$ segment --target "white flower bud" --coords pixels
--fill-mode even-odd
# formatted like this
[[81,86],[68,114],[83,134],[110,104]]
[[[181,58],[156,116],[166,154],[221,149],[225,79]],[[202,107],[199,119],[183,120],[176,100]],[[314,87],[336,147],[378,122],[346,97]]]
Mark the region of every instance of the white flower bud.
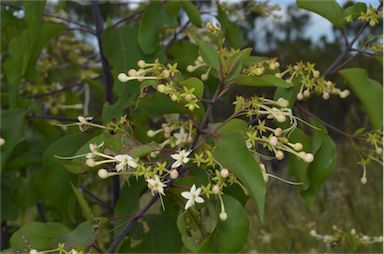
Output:
[[164,93],[166,90],[166,86],[163,84],[159,84],[157,87],[157,91],[161,93]]
[[277,102],[279,105],[279,106],[284,108],[289,106],[289,101],[283,98],[279,98],[277,101]]
[[363,176],[363,178],[362,176],[360,180],[362,184],[366,184],[367,183],[367,179],[366,176]]
[[274,66],[275,64],[275,68],[276,68],[280,67],[280,63],[279,62],[275,62]]
[[128,76],[134,77],[132,76],[138,76],[138,72],[136,70],[132,69],[131,68],[128,72]]
[[331,81],[327,81],[326,84],[326,86],[330,87],[330,85],[331,87],[333,83]]
[[105,169],[99,169],[98,171],[98,175],[101,179],[105,179],[109,177],[109,174],[107,170]]
[[89,167],[94,167],[96,163],[95,162],[92,158],[88,158],[87,160],[86,158],[85,164]]
[[339,96],[340,98],[344,98],[348,97],[350,93],[349,90],[345,90],[341,92],[340,91]]
[[275,77],[280,78],[282,78],[282,74],[280,73],[275,73]]
[[226,212],[222,211],[219,215],[220,220],[224,221],[228,219],[227,218],[228,216]]
[[374,27],[376,24],[375,20],[372,19],[369,21],[369,25],[372,27]]
[[247,148],[250,149],[253,147],[252,143],[250,142],[245,142]]
[[120,73],[118,76],[118,80],[122,82],[126,82],[130,79],[129,78],[125,73]]
[[190,101],[193,99],[194,99],[194,95],[190,94],[186,94],[184,97],[185,100],[189,102]]
[[274,134],[277,136],[280,136],[282,133],[282,129],[281,128],[277,128],[274,130]]
[[189,104],[188,107],[189,110],[192,111],[196,108],[195,107],[193,104]]
[[29,254],[36,254],[39,252],[35,249],[31,249],[29,252]]
[[272,61],[269,65],[269,69],[272,70],[274,70],[276,67],[274,63]]
[[264,70],[262,68],[258,68],[255,70],[255,74],[258,76],[261,76],[263,74]]
[[317,234],[315,230],[311,230],[310,233],[311,236],[316,236]]
[[298,93],[296,97],[297,97],[298,100],[303,100],[303,98],[304,98],[302,93]]
[[307,153],[304,157],[304,161],[308,163],[311,163],[314,159],[314,158],[313,154],[309,153]]
[[162,76],[166,79],[170,77],[170,71],[169,70],[165,70],[162,72]]
[[173,101],[177,101],[178,98],[177,95],[173,94],[172,96],[171,94],[171,100]]
[[189,72],[193,72],[195,70],[194,66],[190,65],[187,66],[187,71]]
[[377,153],[375,154],[381,155],[383,152],[382,148],[378,147],[377,147],[375,152]]
[[212,192],[217,195],[220,194],[221,191],[219,186],[218,185],[214,185],[212,188]]
[[299,151],[303,149],[303,145],[301,143],[297,143],[292,146],[294,150]]
[[330,96],[328,92],[324,92],[322,96],[322,97],[324,100],[328,100],[330,97]]
[[2,138],[0,138],[0,146],[4,145],[5,144],[5,140]]
[[203,63],[204,61],[202,57],[200,56],[198,56],[197,61]]
[[320,72],[316,70],[313,72],[313,76],[316,78],[318,78],[320,76]]
[[276,151],[275,156],[278,160],[282,160],[284,157],[284,153],[281,151]]
[[179,175],[178,171],[176,169],[172,169],[170,172],[170,178],[173,179],[177,179]]
[[225,178],[229,176],[229,172],[228,169],[222,169],[220,173],[223,178]]
[[146,64],[144,60],[139,60],[137,63],[137,65],[141,68],[145,68],[146,66]]
[[281,123],[286,121],[286,116],[282,114],[277,114],[276,116],[275,114],[275,119],[279,122]]
[[208,74],[206,73],[201,75],[201,80],[206,81],[208,78]]
[[274,136],[272,136],[271,138],[270,136],[268,143],[273,146],[276,146],[278,143],[278,138]]
[[355,235],[356,234],[356,230],[355,229],[351,229],[351,235]]
[[147,136],[150,137],[154,137],[156,134],[156,132],[152,130],[148,130],[147,132]]
[[310,95],[310,91],[308,89],[304,91],[303,94],[305,98],[308,98]]

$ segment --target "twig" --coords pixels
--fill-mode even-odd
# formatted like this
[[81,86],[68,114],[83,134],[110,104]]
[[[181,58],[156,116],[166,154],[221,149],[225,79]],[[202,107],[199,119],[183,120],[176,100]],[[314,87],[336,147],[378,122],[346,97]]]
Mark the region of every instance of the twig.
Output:
[[80,189],[87,195],[96,202],[96,203],[105,208],[110,212],[113,212],[113,207],[109,204],[98,197],[93,193],[85,187],[84,186],[80,186]]
[[[96,28],[96,34],[99,50],[102,65],[103,75],[103,79],[105,87],[106,93],[106,98],[109,105],[113,104],[113,80],[109,64],[104,54],[102,41],[103,21],[98,2],[97,0],[92,0],[92,10],[95,22]],[[112,176],[112,205],[114,208],[116,204],[119,197],[120,191],[120,183],[119,176]]]
[[39,220],[43,222],[46,222],[45,213],[44,207],[42,202],[38,201],[40,202],[37,202],[36,206],[38,213]]
[[112,25],[114,27],[116,27],[125,22],[129,21],[136,16],[143,13],[144,11],[145,10],[142,10],[135,12],[129,15],[128,16],[121,19]]

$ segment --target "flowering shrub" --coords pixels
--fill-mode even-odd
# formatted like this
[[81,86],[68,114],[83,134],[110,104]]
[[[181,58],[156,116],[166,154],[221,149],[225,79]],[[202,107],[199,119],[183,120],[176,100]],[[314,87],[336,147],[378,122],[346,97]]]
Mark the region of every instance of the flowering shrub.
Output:
[[[360,129],[348,136],[359,155],[363,173],[360,183],[368,184],[367,163],[382,163],[382,85],[370,78],[363,68],[343,68],[347,54],[356,51],[372,55],[382,52],[377,36],[369,34],[370,42],[356,50],[355,43],[364,31],[381,23],[382,5],[377,8],[358,2],[343,10],[334,0],[325,2],[298,0],[297,6],[321,15],[342,31],[349,24],[361,24],[362,28],[351,38],[345,36],[345,51],[323,72],[315,68],[315,63],[299,62],[283,66],[277,56],[270,58],[255,56],[251,47],[245,48],[242,32],[236,24],[240,11],[220,2],[214,3],[217,22],[205,22],[198,7],[191,1],[168,1],[144,3],[127,18],[110,23],[105,29],[97,0],[86,4],[93,12],[95,29],[69,19],[61,14],[55,16],[45,13],[45,2],[25,2],[22,6],[26,15],[21,20],[10,14],[10,6],[2,6],[6,24],[16,24],[23,29],[7,32],[2,81],[6,86],[2,104],[1,155],[2,177],[20,178],[25,187],[38,189],[23,198],[28,200],[22,214],[16,214],[12,203],[5,208],[2,221],[13,221],[24,214],[31,205],[37,204],[40,221],[27,223],[13,232],[7,247],[11,251],[35,253],[136,252],[239,252],[246,241],[250,224],[243,206],[249,197],[255,202],[258,219],[263,223],[267,187],[272,178],[300,188],[302,196],[309,204],[313,203],[316,192],[336,168],[336,147],[327,130],[327,124],[306,111],[310,117],[298,110],[314,96],[328,101],[333,94],[339,100],[354,96],[359,99],[370,121],[369,129]],[[215,108],[237,88],[242,86],[265,87],[269,92],[243,95],[236,94],[230,114],[216,116]],[[344,241],[345,235],[336,228],[335,235],[321,235],[313,230],[310,235],[330,245]],[[271,168],[271,160],[286,161],[293,181],[277,175]],[[95,36],[96,50],[66,33],[70,29]],[[279,8],[262,3],[252,3],[256,11],[263,15],[272,15]],[[354,239],[360,244],[382,242],[382,237],[370,237],[361,234]],[[350,88],[344,88],[333,74],[340,74]],[[181,25],[179,15],[188,21]],[[76,85],[63,86],[68,81]],[[63,63],[62,57],[70,59]]]

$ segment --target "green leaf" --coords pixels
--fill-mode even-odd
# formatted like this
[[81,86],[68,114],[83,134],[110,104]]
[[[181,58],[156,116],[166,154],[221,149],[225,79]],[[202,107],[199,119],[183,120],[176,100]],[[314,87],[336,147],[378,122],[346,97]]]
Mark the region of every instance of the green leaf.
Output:
[[159,30],[161,22],[159,22],[159,17],[161,6],[160,2],[154,1],[147,6],[144,12],[143,17],[139,26],[138,35],[138,42],[141,48],[144,53],[149,54],[154,53],[160,44],[159,34]]
[[345,24],[345,22],[342,8],[340,6],[336,1],[336,0],[297,0],[296,2],[298,7],[318,14],[323,17],[327,19],[334,25],[338,28],[340,29],[344,28]]
[[0,147],[1,171],[2,171],[12,152],[16,145],[23,141],[25,137],[25,130],[26,126],[25,119],[25,109],[11,109],[9,110],[1,110],[0,114],[1,120],[1,138],[5,139],[5,144]]
[[336,158],[337,160],[336,146],[333,141],[329,136],[326,136],[323,141],[319,149],[315,155],[314,161],[309,165],[308,171],[308,175],[310,183],[309,189],[303,192],[302,195],[311,203],[314,192],[318,190],[321,184],[332,174],[336,167]]
[[219,59],[219,55],[218,53],[212,46],[205,42],[201,40],[197,40],[198,45],[199,47],[200,53],[203,59],[209,67],[211,67],[216,70],[219,70],[220,66]]
[[201,248],[198,252],[219,253],[236,253],[240,250],[247,240],[249,225],[247,214],[241,204],[234,198],[225,194],[223,198],[225,209],[228,215],[228,217],[226,221],[219,220],[217,226],[214,231],[203,243]]
[[202,27],[202,22],[199,10],[197,9],[195,5],[188,0],[183,0],[182,2],[183,8],[187,14],[187,15],[192,23],[194,25],[200,28]]
[[141,223],[137,223],[131,233],[129,239],[126,240],[119,249],[119,252],[124,253],[129,253],[134,252],[139,253],[180,253],[182,244],[181,243],[181,238],[176,225],[176,221],[174,217],[163,215],[147,215],[142,219]]
[[367,73],[364,69],[358,68],[351,68],[347,69],[344,69],[339,72],[343,78],[347,81],[347,83],[353,92],[359,99],[363,105],[368,115],[368,117],[374,129],[378,129],[382,127],[383,121],[383,89],[382,85],[378,82],[368,77]]
[[163,61],[165,57],[163,50],[159,47],[153,55],[146,55],[141,49],[136,39],[138,35],[138,32],[136,28],[124,27],[114,28],[116,27],[108,27],[103,33],[103,47],[105,55],[112,66],[112,72],[114,79],[114,93],[119,96],[119,97],[115,104],[111,105],[106,104],[104,105],[102,118],[104,122],[110,121],[114,118],[118,118],[123,114],[127,107],[133,104],[140,92],[140,85],[138,81],[130,81],[126,83],[120,82],[117,78],[118,74],[123,72],[126,73],[129,69],[133,68],[137,69],[137,61],[142,59],[148,62],[154,61],[157,57],[160,61]]
[[64,242],[65,244],[66,249],[77,248],[85,248],[92,244],[96,238],[96,232],[95,228],[96,226],[94,222],[90,221],[87,221],[80,224],[72,231],[60,237],[63,239],[59,242]]
[[245,146],[245,139],[241,132],[245,132],[247,124],[243,121],[239,120],[231,120],[221,128],[218,131],[220,135],[215,140],[216,147],[213,153],[214,158],[222,164],[223,166],[237,175],[247,188],[255,201],[257,206],[258,216],[261,222],[263,221],[266,188],[262,173],[258,163],[253,156]]
[[162,27],[166,28],[169,27],[173,28],[177,28],[178,24],[178,16],[180,8],[180,3],[177,1],[169,1],[164,4],[160,11],[160,19],[162,23]]
[[278,78],[271,74],[266,74],[259,77],[251,76],[239,75],[239,76],[235,81],[236,84],[250,86],[255,86],[260,87],[267,86],[271,86],[283,88],[288,88],[293,86],[293,84],[291,84],[282,79]]
[[187,87],[189,89],[195,88],[194,89],[193,93],[199,98],[202,98],[204,93],[204,86],[203,82],[199,79],[194,77],[187,79],[182,82],[183,86]]
[[218,19],[221,24],[222,33],[225,35],[226,39],[231,47],[236,49],[242,47],[244,43],[244,36],[241,30],[239,25],[236,24],[231,21],[230,20],[221,5],[218,5]]
[[80,205],[82,212],[83,215],[85,219],[90,220],[94,218],[92,211],[84,197],[82,193],[71,183],[71,186],[74,193]]
[[359,2],[353,5],[348,7],[344,10],[343,11],[344,18],[345,18],[349,16],[353,19],[355,19],[360,16],[363,11],[364,14],[367,10],[367,5],[364,3]]
[[167,50],[167,55],[173,60],[178,63],[178,67],[179,67],[185,70],[189,64],[193,63],[196,59],[198,56],[198,47],[194,44],[188,41],[176,41],[176,42],[171,44],[171,45]]
[[37,222],[33,222],[23,226],[15,232],[12,236],[10,240],[10,246],[13,250],[18,251],[24,253],[29,253],[31,247],[38,250],[45,250],[57,248],[59,242],[62,236],[70,231],[67,227],[59,223],[50,222],[48,223]]
[[47,207],[52,209],[64,222],[69,223],[73,221],[73,211],[77,201],[72,193],[71,183],[76,181],[77,177],[66,170],[54,156],[54,155],[65,156],[73,156],[77,151],[89,138],[83,133],[77,133],[64,136],[48,147],[43,154],[43,169],[38,177],[37,182],[38,189],[41,197],[44,201],[44,203]]
[[129,154],[134,157],[138,158],[146,155],[154,151],[159,150],[160,150],[160,146],[156,143],[155,142],[151,142],[149,143],[140,145],[136,145],[130,149],[129,148],[128,154]]
[[244,63],[250,55],[252,51],[252,49],[250,48],[246,48],[236,53],[229,58],[227,64],[229,67],[228,71],[227,71],[225,80],[226,82],[230,82],[237,78],[238,76],[241,72],[244,65]]

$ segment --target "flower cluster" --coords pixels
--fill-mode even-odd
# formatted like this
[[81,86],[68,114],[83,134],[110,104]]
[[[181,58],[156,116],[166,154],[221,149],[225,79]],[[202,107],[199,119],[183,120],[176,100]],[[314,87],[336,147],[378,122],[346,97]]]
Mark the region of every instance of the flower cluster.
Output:
[[276,73],[275,76],[279,78],[285,78],[288,83],[300,83],[300,88],[297,97],[298,100],[302,100],[311,96],[312,92],[313,93],[321,94],[323,99],[328,100],[331,94],[337,95],[341,98],[346,98],[350,94],[349,90],[341,90],[335,87],[335,83],[324,78],[320,76],[320,72],[315,69],[315,64],[307,63],[300,62],[294,65],[289,65],[286,70],[280,73]]
[[274,71],[280,67],[280,63],[277,60],[277,58],[273,58],[271,59],[262,61],[254,64],[248,67],[243,69],[242,73],[247,76],[259,76],[263,75],[266,71],[267,70]]
[[[369,23],[369,26],[373,27],[377,25],[380,21],[382,18],[382,16],[383,14],[381,9],[376,9],[371,5],[369,5],[366,13],[362,12],[358,18],[360,21]],[[349,21],[348,19],[347,21]]]
[[51,253],[68,254],[81,254],[85,253],[81,250],[72,249],[68,251],[66,250],[65,249],[65,243],[59,243],[57,248],[48,250],[43,250],[39,251],[35,249],[31,249],[29,250],[29,254],[44,254]]
[[207,22],[206,25],[206,31],[216,36],[220,34],[221,30],[220,26],[217,24],[212,24],[211,22]]
[[204,81],[206,81],[208,79],[210,71],[211,71],[211,67],[208,67],[207,65],[201,56],[198,56],[196,60],[194,61],[194,65],[188,65],[187,67],[187,71],[189,72],[193,72],[200,68],[207,68],[206,72],[202,74],[200,78]]
[[333,234],[326,234],[322,235],[316,232],[316,230],[312,230],[310,231],[310,235],[316,239],[322,241],[329,247],[331,247],[340,246],[344,244],[346,237],[351,236],[361,244],[365,245],[370,244],[379,243],[383,242],[383,236],[373,236],[373,237],[365,235],[361,233],[357,233],[355,229],[351,229],[350,232],[345,232],[339,228],[335,225],[331,228],[334,230]]

